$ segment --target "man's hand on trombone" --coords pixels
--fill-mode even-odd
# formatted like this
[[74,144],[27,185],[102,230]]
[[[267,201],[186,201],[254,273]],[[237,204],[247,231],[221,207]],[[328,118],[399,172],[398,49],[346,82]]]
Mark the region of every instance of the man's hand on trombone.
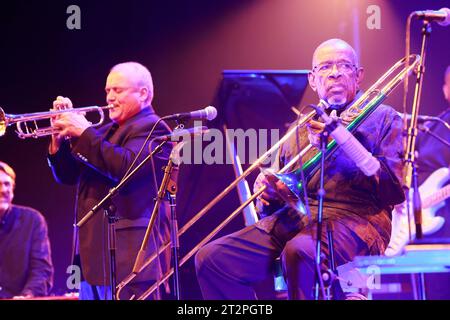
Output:
[[260,173],[257,178],[255,182],[254,188],[256,192],[265,185],[265,190],[258,198],[264,206],[268,206],[275,203],[283,203],[290,202],[295,199],[296,199],[295,195],[288,189],[286,185],[279,180],[273,175],[266,173]]

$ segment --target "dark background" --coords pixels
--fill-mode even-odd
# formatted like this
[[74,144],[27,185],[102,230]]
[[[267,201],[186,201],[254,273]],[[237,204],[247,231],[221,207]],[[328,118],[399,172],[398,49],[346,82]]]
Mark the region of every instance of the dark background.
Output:
[[[289,0],[237,0],[145,1],[129,0],[124,2],[102,1],[13,1],[0,3],[0,105],[7,113],[16,114],[49,110],[56,95],[70,96],[76,106],[103,105],[105,100],[104,83],[109,69],[116,63],[133,60],[143,63],[152,71],[155,87],[154,106],[160,115],[199,109],[212,102],[221,79],[221,72],[226,69],[278,69],[289,70],[310,69],[313,49],[325,39],[337,37],[346,40],[356,48],[367,73],[362,88],[367,88],[383,73],[404,54],[406,17],[414,10],[437,9],[448,5],[448,1],[394,1],[318,0],[311,1]],[[70,262],[73,215],[74,188],[56,184],[46,163],[47,139],[31,140],[19,140],[10,126],[6,135],[0,139],[0,159],[12,165],[17,173],[16,203],[31,206],[41,211],[47,219],[52,246],[53,261],[56,268],[54,294],[66,292],[66,269]],[[421,114],[436,115],[446,106],[442,94],[443,72],[449,63],[449,29],[433,24],[433,31],[429,42],[421,110]],[[194,212],[194,208],[200,208],[212,198],[214,189],[198,186],[195,198],[189,189],[180,185],[179,207],[180,225],[184,224]],[[182,270],[182,289],[184,298],[192,299],[200,298],[191,262]],[[67,6],[77,4],[81,10],[81,30],[69,30],[66,26]],[[369,30],[365,24],[369,16],[365,9],[373,3],[381,8],[381,30]],[[184,253],[214,227],[206,223],[193,235],[184,237],[181,243]],[[418,53],[420,46],[420,24],[414,21],[411,35],[412,51]],[[209,180],[225,186],[232,178],[232,174],[225,179],[213,172],[208,173]],[[401,87],[386,102],[401,110]],[[301,104],[316,102],[314,93],[308,88]],[[241,218],[223,232],[231,232],[242,225]],[[222,217],[226,217],[228,204],[222,207]],[[264,114],[265,110],[255,109],[255,114]]]

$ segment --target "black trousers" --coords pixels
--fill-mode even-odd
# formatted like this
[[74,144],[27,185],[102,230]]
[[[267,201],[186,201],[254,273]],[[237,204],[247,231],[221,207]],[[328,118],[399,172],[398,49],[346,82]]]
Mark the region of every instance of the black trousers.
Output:
[[[281,255],[283,271],[288,287],[288,294],[290,299],[312,299],[316,265],[315,260],[317,223],[312,223],[302,228],[300,232],[290,236],[280,235],[276,232],[268,233],[259,229],[254,225],[218,239],[204,246],[197,254],[195,260],[197,277],[204,299],[233,300],[252,300],[257,298],[253,289],[255,285],[274,275],[275,260]],[[333,225],[334,252],[337,266],[351,261],[357,255],[370,255],[370,247],[346,225],[345,218],[332,221]],[[329,252],[325,223],[322,228],[322,253],[328,258]],[[327,259],[322,259],[324,264],[328,263]]]

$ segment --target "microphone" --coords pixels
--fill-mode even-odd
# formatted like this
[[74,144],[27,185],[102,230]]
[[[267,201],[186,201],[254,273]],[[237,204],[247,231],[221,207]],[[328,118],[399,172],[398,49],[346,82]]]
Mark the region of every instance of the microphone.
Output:
[[440,8],[442,9],[436,11],[432,10],[416,11],[412,13],[413,16],[420,20],[436,21],[439,25],[443,26],[447,26],[450,25],[450,9],[448,8]]
[[348,157],[352,159],[359,169],[367,176],[373,176],[380,168],[380,162],[369,152],[366,149],[344,126],[330,117],[318,106],[313,106],[319,115],[325,122],[330,131],[330,134],[336,142],[343,150]]
[[217,114],[217,110],[215,107],[211,106],[207,106],[207,107],[203,109],[190,112],[183,113],[179,113],[163,117],[162,119],[167,120],[172,120],[191,119],[203,119],[212,120],[216,118]]
[[177,142],[180,138],[181,136],[185,141],[187,137],[194,138],[206,133],[209,132],[208,128],[205,126],[197,126],[187,129],[183,129],[177,130],[172,133],[165,135],[156,137],[151,140],[168,141],[172,141]]

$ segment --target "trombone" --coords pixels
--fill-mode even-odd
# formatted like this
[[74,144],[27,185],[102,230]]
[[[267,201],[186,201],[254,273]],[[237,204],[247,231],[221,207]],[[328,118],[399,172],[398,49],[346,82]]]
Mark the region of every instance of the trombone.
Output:
[[[315,115],[316,111],[312,111],[303,118],[299,120],[298,124],[289,131],[275,144],[268,150],[226,188],[179,230],[178,237],[182,235],[201,218],[218,202],[230,192],[244,179],[254,170],[259,167],[262,163],[296,132],[298,127],[305,125]],[[179,262],[180,267],[185,263],[205,244],[209,241],[235,217],[244,208],[265,190],[264,187],[256,193],[242,204],[224,221],[197,245],[184,257]],[[129,274],[122,282],[118,284],[116,294],[116,299],[120,301],[120,291],[129,283],[143,270],[148,266],[160,255],[169,248],[171,242],[169,241],[162,245],[157,251],[147,258],[138,272]],[[174,268],[171,268],[165,275],[138,298],[138,300],[144,300],[156,290],[158,286],[167,281],[174,272]],[[313,146],[309,145],[307,148],[291,160],[280,172],[286,171],[302,156]]]
[[[387,97],[418,65],[420,60],[420,55],[410,55],[409,57],[403,58],[397,62],[384,74],[363,94],[348,108],[354,115],[353,120],[348,126],[349,129],[356,129]],[[316,115],[316,111],[314,110],[299,119],[295,125],[275,144],[259,158],[246,170],[218,195],[212,200],[179,230],[178,237],[183,234],[215,205],[236,187],[240,181],[246,178],[251,172],[257,168],[274,152],[278,150],[280,146]],[[243,203],[209,234],[192,249],[186,256],[181,259],[179,265],[181,267],[186,262],[205,244],[209,241],[245,208],[249,204],[264,192],[266,187],[264,186]],[[313,147],[309,144],[277,173],[273,174],[284,183],[284,177],[291,178],[296,181],[293,185],[299,185],[298,180],[298,172],[302,169],[310,170],[310,173],[314,172],[314,167],[318,159],[320,159],[320,153],[318,153],[300,169],[294,171],[293,173],[285,174],[296,162]],[[145,261],[140,270],[127,276],[117,287],[117,300],[120,300],[120,291],[137,276],[140,272],[154,261],[158,255],[167,250],[170,245],[170,241],[162,246]],[[167,281],[174,272],[172,267],[162,278],[157,281],[137,299],[144,300],[150,295],[162,284]],[[327,155],[337,148],[334,140],[327,145]],[[300,190],[292,190],[288,184],[288,186],[295,195],[300,196]],[[392,79],[388,80],[396,71],[399,71]],[[407,64],[411,59],[413,62]],[[400,71],[397,70],[401,67]]]
[[38,138],[55,134],[60,131],[56,128],[49,126],[40,128],[37,123],[37,121],[45,120],[49,120],[53,117],[67,113],[78,113],[84,114],[90,112],[97,112],[101,118],[91,126],[98,126],[102,124],[104,120],[104,111],[115,107],[111,104],[106,106],[90,106],[86,107],[51,111],[21,114],[6,114],[2,108],[0,108],[0,137],[4,135],[8,126],[15,123],[17,128],[16,132],[20,139],[33,138]]

